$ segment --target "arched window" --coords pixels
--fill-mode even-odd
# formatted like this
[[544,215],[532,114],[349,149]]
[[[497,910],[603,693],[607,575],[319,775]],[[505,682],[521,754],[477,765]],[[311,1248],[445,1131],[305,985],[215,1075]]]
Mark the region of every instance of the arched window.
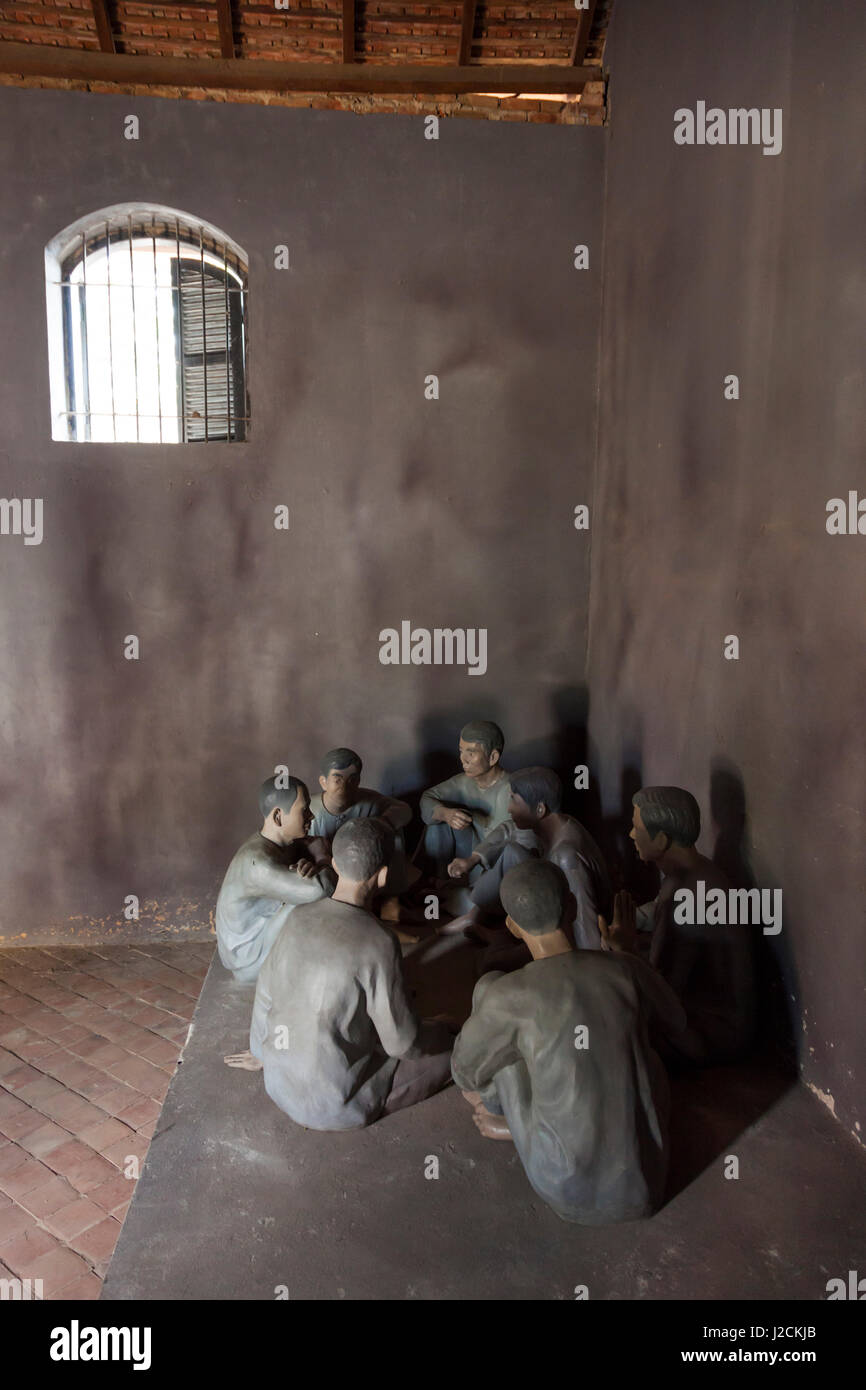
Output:
[[246,440],[249,424],[247,381],[247,258],[242,248],[216,228],[170,208],[128,202],[95,212],[69,226],[48,244],[45,254],[52,426],[52,438],[79,441],[181,443]]

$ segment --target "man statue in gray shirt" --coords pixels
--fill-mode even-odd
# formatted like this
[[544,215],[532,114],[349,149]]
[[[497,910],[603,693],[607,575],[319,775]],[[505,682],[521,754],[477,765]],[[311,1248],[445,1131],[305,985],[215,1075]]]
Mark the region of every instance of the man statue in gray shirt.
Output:
[[[502,880],[501,893],[510,931],[528,945],[532,961],[512,974],[488,973],[475,986],[472,1014],[454,1044],[452,1076],[473,1109],[473,1120],[483,1136],[514,1143],[532,1189],[564,1220],[593,1226],[649,1216],[663,1200],[668,1157],[669,1088],[665,1068],[651,1041],[650,1028],[675,1035],[685,1027],[685,1015],[679,1001],[661,977],[635,955],[619,952],[574,950],[566,927],[573,905],[564,873],[550,861],[530,860],[511,869]],[[634,913],[629,895],[618,895],[611,937],[618,937],[620,898]]]
[[[396,925],[401,919],[399,898],[419,876],[418,871],[412,868],[407,859],[403,830],[412,818],[411,807],[405,802],[360,785],[362,762],[360,756],[352,749],[342,747],[330,750],[321,761],[319,781],[321,792],[311,798],[312,833],[330,844],[340,827],[349,819],[376,817],[386,822],[393,832],[393,843],[388,862],[388,873],[383,900],[376,911],[380,918]],[[401,940],[416,941],[417,937],[397,932]]]
[[637,909],[638,930],[651,931],[649,960],[678,995],[686,1011],[689,1027],[677,1040],[676,1051],[690,1062],[705,1065],[736,1061],[747,1054],[753,1042],[756,1019],[756,992],[752,934],[748,922],[732,921],[724,925],[678,924],[675,908],[677,892],[719,889],[727,896],[731,886],[724,872],[695,848],[701,830],[700,809],[694,796],[685,789],[667,785],[640,789],[633,797],[633,823],[630,835],[641,861],[655,864],[664,877],[656,900]]
[[328,866],[328,846],[307,836],[311,822],[308,788],[298,779],[287,775],[270,778],[260,788],[259,805],[263,820],[262,827],[239,847],[226,872],[216,905],[216,931],[220,960],[241,984],[254,982],[278,932],[296,906],[323,898],[332,891],[337,878]]
[[326,753],[320,765],[319,785],[322,790],[311,798],[312,834],[331,842],[337,831],[347,819],[377,817],[389,823],[396,833],[400,831],[411,821],[411,808],[407,803],[360,785],[362,761],[359,755],[350,748],[335,748]]
[[[420,815],[426,827],[415,857],[430,877],[441,880],[447,878],[449,865],[457,858],[467,858],[478,843],[496,827],[509,819],[508,804],[510,796],[509,779],[500,762],[504,744],[503,732],[494,722],[479,720],[468,723],[461,731],[459,739],[459,754],[462,772],[425,791],[420,800]],[[469,905],[465,892],[455,896],[450,904],[452,910],[465,910]],[[478,877],[480,870],[474,869],[469,875],[470,882]]]
[[350,820],[336,832],[331,850],[338,880],[333,896],[297,909],[283,927],[259,975],[250,1033],[250,1051],[225,1059],[227,1064],[249,1070],[263,1069],[266,1094],[297,1123],[315,1130],[337,1131],[364,1126],[437,1092],[449,1084],[453,1033],[442,1021],[419,1022],[407,997],[396,937],[369,912],[368,905],[387,875],[388,830],[379,820],[362,818]]

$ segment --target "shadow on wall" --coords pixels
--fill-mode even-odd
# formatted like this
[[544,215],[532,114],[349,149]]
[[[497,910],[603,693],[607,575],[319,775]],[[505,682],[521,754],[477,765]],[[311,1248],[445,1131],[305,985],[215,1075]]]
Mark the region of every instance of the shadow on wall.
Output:
[[643,766],[643,723],[638,711],[630,705],[618,711],[620,733],[619,754],[621,762],[617,808],[605,816],[601,808],[600,791],[601,785],[609,785],[609,779],[601,777],[597,771],[598,755],[595,747],[590,748],[584,761],[591,763],[592,785],[596,789],[590,804],[594,819],[578,814],[595,838],[606,860],[614,892],[627,888],[639,905],[653,900],[659,891],[660,877],[656,868],[641,861],[630,838],[633,815],[633,795],[644,785]]
[[582,683],[562,687],[553,691],[550,698],[552,733],[522,739],[514,745],[507,763],[510,770],[515,771],[530,766],[548,766],[556,771],[563,783],[563,811],[577,815],[591,827],[593,801],[598,802],[595,778],[590,778],[590,790],[577,792],[574,787],[574,768],[587,762],[589,695],[587,686]]
[[[782,930],[775,936],[765,935],[760,927],[756,927],[754,943],[756,982],[758,1005],[758,1044],[773,1049],[784,1063],[796,1068],[802,1031],[799,1016],[799,989],[795,966],[789,944],[791,939],[789,909],[783,898]],[[763,886],[757,883],[748,855],[748,818],[745,785],[739,768],[727,758],[717,756],[711,760],[710,787],[710,812],[716,838],[711,858],[726,874],[734,888],[750,889]]]

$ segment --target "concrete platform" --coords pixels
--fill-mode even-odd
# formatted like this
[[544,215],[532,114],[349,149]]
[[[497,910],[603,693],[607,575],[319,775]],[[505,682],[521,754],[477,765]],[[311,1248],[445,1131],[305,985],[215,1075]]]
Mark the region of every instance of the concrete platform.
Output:
[[[575,1285],[586,1284],[591,1299],[825,1299],[827,1280],[863,1266],[866,1228],[866,1156],[811,1094],[764,1063],[678,1078],[674,1084],[674,1158],[668,1204],[650,1221],[597,1229],[565,1225],[533,1194],[511,1145],[484,1140],[473,1127],[467,1106],[455,1088],[362,1131],[325,1135],[298,1128],[267,1099],[261,1076],[227,1069],[221,1057],[245,1046],[253,990],[236,986],[215,958],[205,983],[184,1056],[171,1087],[101,1295],[106,1300],[272,1300],[279,1285],[294,1299],[574,1299]],[[421,976],[417,1003],[425,1013],[466,1002],[472,985],[471,949],[454,946]],[[739,1179],[724,1178],[724,1155],[739,1157]],[[431,1156],[438,1159],[439,1178],[424,1177]]]

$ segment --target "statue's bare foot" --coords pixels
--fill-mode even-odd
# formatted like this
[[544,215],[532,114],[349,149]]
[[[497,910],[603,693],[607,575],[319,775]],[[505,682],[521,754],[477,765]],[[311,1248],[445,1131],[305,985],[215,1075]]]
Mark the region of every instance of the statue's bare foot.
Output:
[[399,944],[403,946],[411,946],[417,944],[421,939],[420,935],[416,932],[411,932],[404,929],[397,925],[397,918],[388,915],[383,911],[379,911],[379,919],[396,937]]
[[460,919],[454,919],[449,921],[440,923],[435,929],[435,934],[440,937],[446,937],[463,934],[463,926]]
[[483,1136],[490,1139],[504,1140],[513,1142],[513,1138],[504,1116],[490,1114],[482,1105],[473,1111],[473,1121]]
[[430,923],[424,916],[422,911],[400,902],[399,898],[395,896],[384,899],[376,911],[380,920],[393,927],[399,924],[412,928],[417,927],[429,927]]
[[476,911],[472,910],[438,926],[436,930],[438,935],[445,936],[457,935],[462,933],[473,934],[478,925],[478,916]]
[[263,1065],[261,1061],[253,1056],[250,1051],[246,1051],[239,1054],[235,1054],[224,1057],[224,1063],[228,1066],[253,1072],[261,1070]]
[[482,1104],[482,1098],[479,1092],[462,1091],[463,1098],[475,1109]]

